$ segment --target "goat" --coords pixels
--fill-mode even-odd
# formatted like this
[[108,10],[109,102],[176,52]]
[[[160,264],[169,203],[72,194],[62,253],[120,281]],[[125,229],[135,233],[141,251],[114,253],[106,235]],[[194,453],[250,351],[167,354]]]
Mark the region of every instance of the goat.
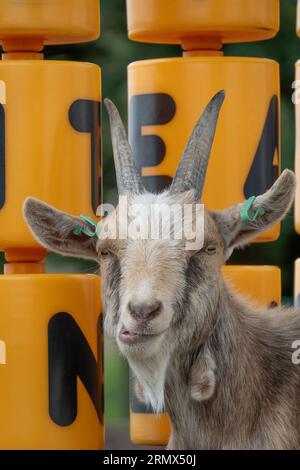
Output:
[[[300,317],[298,311],[280,307],[265,311],[256,309],[231,289],[223,279],[221,268],[235,248],[242,246],[283,218],[292,206],[295,189],[295,175],[289,170],[284,170],[272,187],[254,199],[247,221],[242,215],[245,207],[244,201],[222,211],[204,210],[204,243],[201,249],[186,250],[182,239],[159,239],[153,240],[113,237],[110,221],[120,210],[120,206],[102,220],[101,229],[96,237],[88,237],[84,232],[74,235],[74,229],[88,227],[88,222],[62,212],[34,198],[28,198],[24,205],[24,216],[34,236],[45,248],[61,254],[93,259],[100,263],[106,330],[116,341],[120,350],[126,357],[141,387],[144,397],[156,411],[167,410],[173,428],[167,449],[300,449],[300,369],[292,360],[293,342],[300,339]],[[141,177],[137,170],[122,121],[113,103],[106,99],[110,121],[119,196],[127,195],[131,204],[176,206],[183,207],[186,203],[196,206],[201,197],[218,118],[224,98],[224,92],[219,92],[209,103],[194,128],[170,188],[158,194],[151,194],[145,191]],[[130,214],[123,214],[122,223],[119,218],[118,235]],[[175,233],[177,229],[175,222],[170,228]]]

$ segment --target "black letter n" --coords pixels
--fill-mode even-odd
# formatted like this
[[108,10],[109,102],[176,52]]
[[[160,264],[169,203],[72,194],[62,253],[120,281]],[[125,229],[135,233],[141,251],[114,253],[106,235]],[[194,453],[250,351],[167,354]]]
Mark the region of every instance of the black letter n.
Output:
[[77,414],[77,375],[86,389],[93,403],[100,422],[103,423],[102,412],[102,395],[99,376],[98,364],[88,343],[81,330],[72,316],[64,312],[60,312],[53,316],[49,322],[48,329],[48,362],[49,384],[49,413],[52,420],[60,426],[70,426],[76,418]]

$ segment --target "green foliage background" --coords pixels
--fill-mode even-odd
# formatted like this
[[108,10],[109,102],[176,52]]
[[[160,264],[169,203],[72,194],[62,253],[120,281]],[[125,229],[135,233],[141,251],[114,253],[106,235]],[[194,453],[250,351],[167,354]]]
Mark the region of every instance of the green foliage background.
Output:
[[[101,0],[101,38],[93,43],[61,47],[49,47],[46,52],[46,59],[86,61],[98,64],[102,68],[103,96],[112,98],[118,106],[126,122],[127,103],[126,66],[133,61],[152,58],[181,56],[180,47],[134,43],[128,40],[126,26],[126,0]],[[294,107],[291,101],[292,90],[291,86],[294,79],[294,64],[300,56],[300,40],[295,34],[296,16],[296,0],[281,0],[281,31],[273,40],[261,42],[229,45],[224,48],[226,55],[266,57],[278,61],[281,66],[281,117],[282,167],[294,168],[294,144],[295,140]],[[283,275],[283,295],[291,299],[293,291],[293,264],[295,259],[300,256],[300,238],[294,233],[292,212],[283,224],[280,239],[275,242],[251,246],[233,256],[231,262],[245,264],[272,264],[281,266]],[[126,421],[128,414],[128,380],[127,366],[111,344],[106,342],[106,420],[111,423]],[[103,113],[103,125],[102,129],[104,166],[104,197],[106,202],[114,202],[116,198],[116,186],[107,116]],[[96,272],[97,267],[89,263],[64,258],[51,254],[47,258],[47,267],[49,272]]]

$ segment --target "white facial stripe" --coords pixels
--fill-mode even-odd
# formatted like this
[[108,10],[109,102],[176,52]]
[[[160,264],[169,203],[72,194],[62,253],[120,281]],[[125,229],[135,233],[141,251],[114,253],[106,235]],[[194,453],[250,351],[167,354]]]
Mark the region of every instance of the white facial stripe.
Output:
[[134,297],[138,302],[143,303],[151,302],[152,299],[153,301],[153,297],[152,290],[153,292],[152,286],[150,281],[146,279],[142,279],[138,284],[136,290],[135,288]]

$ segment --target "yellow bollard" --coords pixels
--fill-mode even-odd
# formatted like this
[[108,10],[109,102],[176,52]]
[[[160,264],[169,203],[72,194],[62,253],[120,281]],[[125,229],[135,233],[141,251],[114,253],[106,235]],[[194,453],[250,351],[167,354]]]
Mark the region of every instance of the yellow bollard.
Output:
[[[258,308],[271,308],[275,307],[281,303],[281,272],[279,268],[274,266],[242,266],[226,265],[223,269],[224,278],[231,287],[233,289]],[[130,425],[131,439],[135,444],[144,445],[166,445],[168,441],[170,433],[170,424],[167,414],[154,415],[151,409],[140,403],[133,390],[131,390],[131,402]]]
[[131,389],[131,399],[130,422],[130,437],[132,442],[137,445],[156,446],[166,446],[170,436],[171,428],[169,418],[165,412],[157,415],[150,409],[141,404],[135,396],[133,391]]
[[5,345],[6,353],[5,363],[0,364],[0,410],[1,422],[0,449],[99,449],[103,447],[102,339],[100,327],[101,306],[99,296],[100,282],[98,276],[86,275],[77,275],[16,274],[2,276],[0,282],[0,338]]
[[33,46],[35,43],[35,50],[43,49],[43,45],[78,43],[95,40],[99,37],[100,31],[100,5],[99,0],[53,0],[49,1],[41,0],[23,0],[19,1],[11,0],[1,0],[0,5],[0,24],[1,38],[0,42],[5,50],[22,50],[29,51],[28,40]]
[[[251,196],[263,193],[270,187],[278,176],[280,148],[279,135],[279,67],[277,63],[268,59],[219,57],[185,57],[183,58],[151,60],[132,63],[128,68],[129,124],[130,139],[137,163],[142,173],[146,187],[151,190],[161,190],[170,183],[194,125],[208,101],[219,89],[225,89],[226,97],[220,116],[207,174],[202,201],[210,209],[219,210],[243,200]],[[258,241],[270,241],[278,238],[280,229],[278,225],[259,236]]]
[[98,277],[89,275],[45,274],[45,251],[33,238],[22,217],[22,207],[26,197],[34,196],[76,215],[84,214],[94,218],[102,197],[101,191],[102,173],[100,136],[101,130],[100,116],[101,82],[100,69],[92,64],[57,61],[42,61],[44,44],[76,43],[96,39],[100,33],[99,0],[19,1],[2,0],[0,4],[0,41],[4,51],[0,69],[0,247],[6,258],[5,274],[0,276],[0,414],[1,418],[0,449],[102,449],[104,444],[103,393],[103,356],[101,322],[100,281]]
[[173,44],[183,44],[186,39],[195,38],[199,41],[210,39],[217,40],[222,44],[227,42],[232,43],[267,39],[275,36],[279,28],[279,0],[183,0],[175,0],[162,2],[161,0],[127,0],[128,35],[130,39],[137,41]]
[[14,249],[26,250],[38,247],[28,229],[22,216],[22,206],[26,197],[31,196],[37,197],[66,211],[76,215],[83,213],[92,217],[101,201],[100,121],[100,92],[101,88],[100,69],[95,65],[72,62],[32,60],[5,60],[0,63],[0,79],[4,90],[1,106],[3,118],[0,122],[0,146],[3,150],[0,154],[0,166],[3,170],[0,175],[0,224],[2,228],[0,236],[0,247],[11,255]]

